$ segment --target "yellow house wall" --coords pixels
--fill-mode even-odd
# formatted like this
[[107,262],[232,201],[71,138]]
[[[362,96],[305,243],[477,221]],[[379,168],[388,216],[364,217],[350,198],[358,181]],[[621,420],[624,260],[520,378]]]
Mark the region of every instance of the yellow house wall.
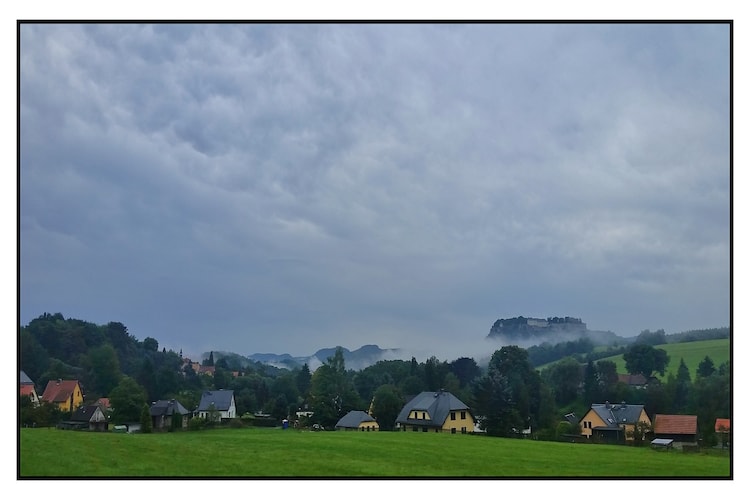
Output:
[[[606,424],[595,412],[590,410],[584,417],[581,422],[581,434],[585,437],[590,438],[592,434],[592,428],[600,426],[605,426]],[[585,422],[591,422],[590,426],[586,426]]]
[[[589,438],[591,437],[593,428],[600,426],[607,426],[608,424],[603,421],[594,411],[589,411],[584,417],[581,422],[581,428],[582,426],[581,434]],[[632,440],[632,434],[634,430],[634,424],[625,424],[624,427],[626,440]],[[641,410],[638,421],[651,425],[650,419],[644,410]],[[591,422],[590,427],[586,427],[584,423],[588,421]]]
[[357,428],[361,431],[367,431],[369,426],[369,431],[377,431],[379,430],[379,426],[377,422],[361,422]]
[[[464,418],[461,418],[461,410],[455,410],[455,420],[451,420],[451,413],[449,413],[441,428],[437,428],[441,432],[446,432],[451,433],[454,428],[456,433],[461,433],[464,427],[466,433],[470,433],[474,432],[474,421],[469,410],[464,410],[465,414]],[[420,410],[411,411],[409,417],[413,419],[423,420],[428,425],[432,423],[428,413]],[[419,432],[423,432],[422,426],[418,425],[405,425],[405,430],[413,433],[415,426]],[[427,432],[436,432],[436,428],[432,427]],[[424,412],[426,418],[421,418]]]
[[70,405],[71,400],[69,399],[63,402],[58,403],[58,407],[59,407],[61,411],[68,412],[75,411],[83,402],[83,395],[78,384],[76,386],[72,396],[72,409]]
[[[474,432],[474,422],[469,410],[464,410],[465,417],[461,418],[462,410],[457,410],[449,412],[449,413],[442,427],[443,432],[451,432],[454,428],[456,433],[461,433],[465,426],[467,434],[468,433]],[[455,413],[455,420],[451,420],[451,414]]]

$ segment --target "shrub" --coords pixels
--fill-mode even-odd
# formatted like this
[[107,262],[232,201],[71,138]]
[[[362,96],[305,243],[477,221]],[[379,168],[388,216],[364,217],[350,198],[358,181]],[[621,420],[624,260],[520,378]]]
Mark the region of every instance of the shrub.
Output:
[[193,431],[206,429],[207,425],[206,419],[201,417],[194,417],[189,421],[188,426],[188,430]]

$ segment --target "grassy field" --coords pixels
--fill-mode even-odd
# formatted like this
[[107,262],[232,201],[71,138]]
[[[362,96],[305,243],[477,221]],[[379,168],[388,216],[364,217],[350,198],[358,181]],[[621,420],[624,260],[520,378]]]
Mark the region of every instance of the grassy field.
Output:
[[[716,339],[712,340],[667,344],[653,346],[656,348],[665,350],[671,359],[663,377],[656,374],[659,379],[666,380],[670,373],[676,375],[678,369],[680,364],[680,359],[684,359],[686,365],[689,370],[692,379],[694,379],[696,374],[696,370],[700,362],[707,356],[713,361],[715,369],[724,362],[729,361],[730,351],[730,339]],[[618,373],[627,373],[622,355],[619,355],[603,359],[616,362]]]
[[495,438],[484,436],[402,432],[316,432],[264,428],[222,429],[204,431],[150,434],[126,434],[67,431],[46,428],[42,429],[21,429],[19,439],[19,478],[97,477],[114,478],[222,478],[536,478],[730,478],[731,470],[729,453],[686,453],[675,450],[663,451],[626,446],[578,444]]

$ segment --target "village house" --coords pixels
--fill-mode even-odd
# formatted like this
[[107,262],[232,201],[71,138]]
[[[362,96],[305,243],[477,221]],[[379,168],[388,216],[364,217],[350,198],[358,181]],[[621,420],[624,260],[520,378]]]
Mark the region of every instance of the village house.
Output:
[[623,443],[634,439],[636,427],[640,422],[644,428],[651,429],[651,420],[646,413],[643,405],[629,405],[624,402],[617,404],[606,402],[602,404],[592,404],[590,409],[580,420],[581,434],[594,441],[613,443]]
[[34,406],[38,406],[40,404],[40,400],[38,395],[35,389],[35,384],[22,369],[20,372],[20,396],[24,396],[29,398]]
[[696,446],[698,438],[697,415],[678,415],[656,414],[653,421],[653,435],[654,439],[662,439],[671,441],[672,446],[676,448],[684,448],[687,446]]
[[396,420],[396,427],[402,431],[425,432],[432,431],[436,432],[465,433],[472,433],[475,428],[475,420],[468,406],[449,392],[442,390],[438,391],[425,391],[414,397],[403,407]]
[[352,410],[342,417],[335,425],[335,429],[348,431],[352,430],[357,431],[379,431],[379,425],[375,419],[369,413],[359,410]]
[[108,430],[108,419],[98,405],[85,405],[78,408],[69,419],[58,424],[58,428],[63,429],[85,430],[98,431],[104,432]]
[[79,407],[83,403],[84,397],[81,387],[78,380],[65,380],[59,379],[49,381],[41,397],[42,401],[52,403],[57,405],[61,411],[71,413]]
[[234,390],[225,390],[221,390],[207,391],[203,393],[198,407],[196,411],[198,416],[205,419],[216,418],[223,421],[237,417],[234,394]]
[[190,413],[178,400],[172,399],[170,400],[160,400],[152,403],[149,410],[152,421],[152,427],[153,431],[182,429],[186,428],[188,423],[188,418]]

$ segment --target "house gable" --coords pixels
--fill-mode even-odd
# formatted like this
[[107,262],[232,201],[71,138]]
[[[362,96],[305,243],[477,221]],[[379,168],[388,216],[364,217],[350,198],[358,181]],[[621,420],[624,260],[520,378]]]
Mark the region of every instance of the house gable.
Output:
[[336,423],[335,428],[338,429],[347,429],[378,430],[379,426],[375,419],[372,416],[365,412],[360,410],[352,410],[345,415]]
[[432,430],[436,432],[445,431],[454,433],[459,431],[463,433],[474,431],[475,421],[469,407],[448,391],[425,391],[414,397],[403,407],[396,420],[397,426],[404,430]]
[[49,381],[42,396],[42,400],[48,402],[58,405],[61,410],[71,412],[78,408],[83,402],[83,394],[78,380],[63,380],[59,379]]
[[614,436],[610,439],[618,439],[622,435],[626,440],[633,438],[629,436],[633,431],[638,422],[642,422],[650,426],[651,421],[646,412],[643,405],[629,405],[624,402],[617,404],[607,403],[601,404],[592,404],[591,407],[580,421],[581,430],[581,434],[589,438],[595,435],[609,435]]
[[236,418],[236,408],[233,390],[216,390],[214,391],[205,391],[202,396],[197,411],[199,416],[203,418],[207,418],[212,407],[220,413],[220,418],[225,419]]

